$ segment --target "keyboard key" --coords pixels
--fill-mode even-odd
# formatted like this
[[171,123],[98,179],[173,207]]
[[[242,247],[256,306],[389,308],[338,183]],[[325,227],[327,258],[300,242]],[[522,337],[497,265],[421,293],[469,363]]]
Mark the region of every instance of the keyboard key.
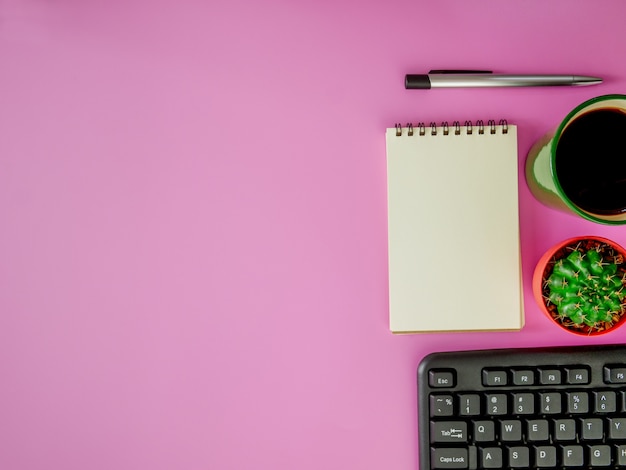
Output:
[[488,469],[493,469],[502,468],[503,466],[502,448],[498,447],[487,447],[481,449],[480,454],[480,458],[481,468]]
[[463,421],[431,421],[430,431],[431,441],[433,443],[464,443],[468,441],[467,428],[467,423]]
[[520,386],[528,386],[533,385],[535,381],[534,374],[534,370],[513,370],[513,384]]
[[586,440],[601,440],[603,437],[603,423],[602,419],[592,418],[586,418],[581,420],[581,439]]
[[557,369],[540,369],[539,374],[540,380],[540,384],[545,385],[556,385],[561,383],[561,371]]
[[508,411],[507,400],[507,394],[486,394],[486,411],[488,415],[506,415]]
[[438,417],[453,416],[454,412],[454,400],[452,395],[434,394],[430,396],[430,416],[434,417]]
[[564,467],[582,467],[584,464],[584,458],[583,447],[578,445],[572,445],[568,446],[564,446],[562,449],[562,463]]
[[508,450],[508,457],[509,467],[519,469],[526,468],[530,467],[529,448],[527,447],[518,446],[516,447],[510,447]]
[[587,392],[567,392],[567,409],[568,413],[575,414],[581,414],[588,413],[589,409],[589,398]]
[[527,435],[528,441],[545,441],[549,440],[549,427],[548,420],[542,419],[537,420],[527,420]]
[[450,469],[469,469],[468,452],[468,448],[431,448],[431,464],[433,469],[449,470]]
[[609,435],[610,440],[626,440],[626,417],[613,417],[608,419]]
[[483,421],[474,421],[474,430],[473,434],[475,442],[491,442],[495,440],[495,425],[493,421],[489,420]]
[[535,409],[534,405],[535,399],[534,394],[530,393],[513,393],[513,413],[519,415],[526,415],[533,414]]
[[626,466],[626,445],[616,445],[615,448],[616,457],[617,465],[622,466]]
[[602,391],[598,392],[594,392],[595,402],[595,411],[599,413],[611,413],[616,411],[617,405],[616,395],[614,391]]
[[611,450],[610,446],[606,445],[595,445],[589,447],[589,462],[591,466],[596,467],[605,467],[611,465]]
[[604,379],[605,383],[614,384],[622,384],[626,383],[626,366],[605,366],[604,369]]
[[515,420],[504,420],[500,422],[500,439],[505,442],[518,441],[522,441],[522,425],[521,421]]
[[535,448],[535,466],[542,468],[551,468],[556,467],[557,463],[557,456],[556,447],[550,446],[539,446]]
[[559,419],[554,421],[554,435],[556,441],[574,441],[576,438],[576,421],[573,419]]
[[558,392],[550,392],[546,393],[539,393],[540,403],[540,409],[543,414],[561,414],[561,394]]
[[589,377],[589,369],[585,367],[576,367],[574,368],[566,368],[566,375],[568,384],[572,384],[581,385],[588,384],[590,380]]
[[507,385],[508,381],[508,376],[506,370],[491,370],[485,369],[482,371],[483,385],[486,386],[502,386]]
[[429,370],[429,385],[434,388],[450,388],[455,386],[455,370],[451,369],[444,370]]
[[481,399],[480,395],[476,394],[460,394],[459,397],[459,414],[462,416],[475,416],[480,415],[481,411]]

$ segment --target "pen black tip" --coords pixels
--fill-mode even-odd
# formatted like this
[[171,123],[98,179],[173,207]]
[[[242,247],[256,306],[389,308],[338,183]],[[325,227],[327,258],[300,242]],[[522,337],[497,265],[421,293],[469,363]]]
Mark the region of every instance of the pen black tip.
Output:
[[428,75],[422,74],[407,74],[405,77],[405,89],[431,89],[431,83]]

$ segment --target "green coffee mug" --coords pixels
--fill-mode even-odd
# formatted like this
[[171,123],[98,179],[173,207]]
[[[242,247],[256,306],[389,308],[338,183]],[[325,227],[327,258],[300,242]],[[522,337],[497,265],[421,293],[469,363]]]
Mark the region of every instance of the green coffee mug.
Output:
[[626,224],[626,95],[613,94],[596,97],[581,104],[571,111],[555,130],[545,135],[536,142],[529,151],[526,162],[526,181],[533,195],[546,206],[579,216],[594,222],[611,225]]

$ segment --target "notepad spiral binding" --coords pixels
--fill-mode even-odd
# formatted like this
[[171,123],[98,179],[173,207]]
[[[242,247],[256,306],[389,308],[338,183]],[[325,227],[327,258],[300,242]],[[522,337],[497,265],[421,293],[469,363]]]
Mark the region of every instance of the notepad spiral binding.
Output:
[[[427,126],[421,121],[414,127],[412,123],[407,123],[404,127],[400,124],[395,124],[396,136],[402,136],[405,128],[409,137],[416,134],[421,136],[425,135]],[[460,135],[463,129],[467,135],[472,135],[474,131],[474,127],[471,121],[466,121],[462,127],[459,121],[454,121],[452,125],[454,135]],[[478,134],[485,134],[485,125],[481,119],[476,122],[476,129]],[[495,120],[488,120],[487,125],[490,134],[495,134],[497,129]],[[450,127],[447,121],[443,121],[440,127],[443,135],[450,135]],[[499,121],[503,134],[508,134],[508,123],[504,118]],[[431,122],[429,126],[431,135],[438,135],[438,127],[435,122]]]

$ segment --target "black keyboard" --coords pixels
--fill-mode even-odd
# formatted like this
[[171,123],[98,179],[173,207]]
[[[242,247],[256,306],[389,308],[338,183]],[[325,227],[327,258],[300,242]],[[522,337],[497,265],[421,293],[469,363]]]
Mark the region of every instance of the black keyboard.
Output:
[[491,350],[435,353],[424,358],[418,369],[418,410],[420,470],[485,469],[573,469],[626,467],[626,346],[586,346],[559,348]]

